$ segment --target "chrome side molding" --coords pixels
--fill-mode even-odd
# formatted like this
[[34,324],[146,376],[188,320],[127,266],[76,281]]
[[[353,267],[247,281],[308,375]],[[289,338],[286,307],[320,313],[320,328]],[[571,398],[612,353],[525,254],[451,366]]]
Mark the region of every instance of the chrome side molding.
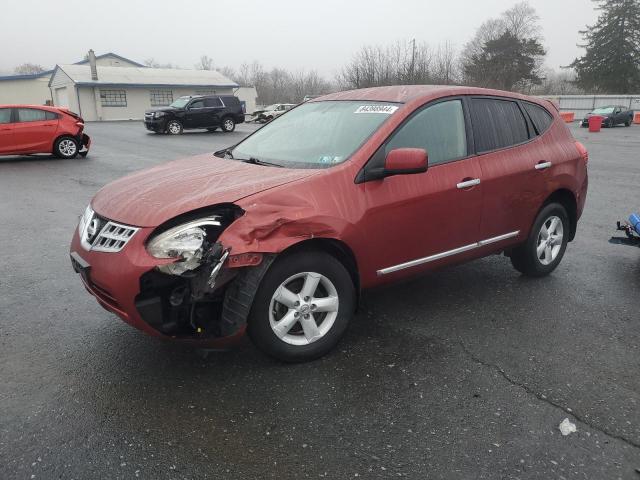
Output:
[[378,270],[376,275],[380,276],[396,272],[404,269],[413,267],[438,260],[468,251],[515,237],[519,235],[520,231],[515,231],[509,233],[487,239],[451,250],[439,253],[429,256],[409,261],[404,263]]

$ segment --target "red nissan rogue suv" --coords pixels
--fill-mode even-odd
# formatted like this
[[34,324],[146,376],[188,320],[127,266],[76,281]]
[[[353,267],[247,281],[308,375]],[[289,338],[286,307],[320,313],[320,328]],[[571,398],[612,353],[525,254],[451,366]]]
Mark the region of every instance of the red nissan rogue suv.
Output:
[[79,155],[83,157],[87,155],[90,147],[90,137],[83,133],[85,123],[81,117],[63,108],[46,106],[30,105],[0,105],[0,155],[18,155],[42,153],[52,153],[61,158],[73,158]]
[[356,308],[361,290],[452,264],[504,252],[518,271],[529,276],[546,276],[559,265],[569,241],[574,238],[587,193],[587,151],[571,134],[549,101],[506,92],[465,87],[395,86],[334,93],[299,105],[233,146],[218,152],[168,163],[119,179],[100,190],[83,213],[71,244],[71,261],[88,291],[106,308],[133,326],[152,335],[221,346],[248,332],[256,345],[270,355],[286,361],[303,361],[321,356],[337,344]]

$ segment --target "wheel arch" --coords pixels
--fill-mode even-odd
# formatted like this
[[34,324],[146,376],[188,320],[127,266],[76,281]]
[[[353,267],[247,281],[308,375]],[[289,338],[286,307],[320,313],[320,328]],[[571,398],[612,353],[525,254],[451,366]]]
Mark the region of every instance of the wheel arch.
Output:
[[322,251],[336,258],[347,270],[353,282],[356,293],[357,302],[359,304],[361,287],[360,286],[360,276],[356,258],[351,248],[343,241],[331,238],[313,238],[296,243],[288,247],[278,254],[279,257],[302,251]]
[[577,224],[578,216],[577,209],[578,209],[576,197],[572,191],[562,188],[555,191],[550,195],[549,195],[540,208],[540,210],[550,203],[559,203],[565,208],[569,217],[570,225],[570,230],[569,241],[572,241],[575,237],[577,229]]
[[64,138],[70,138],[74,140],[78,143],[78,149],[79,151],[81,147],[80,143],[77,138],[73,135],[67,132],[57,134],[53,141],[51,145],[51,153],[55,153],[55,148],[57,143]]

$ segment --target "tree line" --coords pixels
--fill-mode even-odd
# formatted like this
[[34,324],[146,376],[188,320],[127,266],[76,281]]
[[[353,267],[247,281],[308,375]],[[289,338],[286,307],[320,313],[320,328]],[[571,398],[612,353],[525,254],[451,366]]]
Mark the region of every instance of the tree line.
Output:
[[[584,54],[559,71],[544,67],[546,52],[537,13],[526,0],[517,4],[497,17],[489,19],[482,23],[473,36],[459,51],[449,42],[434,46],[414,40],[397,42],[390,45],[365,45],[347,62],[333,79],[327,79],[314,70],[291,71],[277,67],[268,69],[258,62],[244,63],[237,68],[215,65],[211,57],[203,55],[195,68],[209,70],[217,70],[240,85],[257,88],[259,104],[284,103],[298,103],[307,94],[322,94],[337,90],[403,84],[455,84],[485,87],[535,94],[604,93],[624,94],[640,92],[640,0],[592,0],[600,13],[596,23],[580,32]],[[39,65],[25,64],[16,68],[16,73],[35,73],[45,70]],[[171,63],[160,63],[151,58],[144,61],[146,65],[159,68],[179,68]]]

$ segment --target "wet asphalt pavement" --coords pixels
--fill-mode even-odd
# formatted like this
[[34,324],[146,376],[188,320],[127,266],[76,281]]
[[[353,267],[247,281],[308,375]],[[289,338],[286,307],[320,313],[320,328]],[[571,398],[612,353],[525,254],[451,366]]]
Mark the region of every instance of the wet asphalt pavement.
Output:
[[[117,478],[176,479],[301,479],[305,478],[518,479],[637,479],[640,457],[640,249],[607,243],[617,220],[640,208],[640,127],[607,129],[598,134],[571,128],[590,150],[590,191],[578,233],[558,270],[548,278],[533,280],[519,276],[506,257],[496,256],[431,274],[411,282],[366,294],[360,311],[337,349],[319,361],[298,365],[284,365],[263,356],[246,340],[238,349],[206,355],[145,336],[104,310],[84,291],[68,260],[68,245],[79,215],[100,186],[129,172],[180,157],[208,152],[233,143],[253,128],[244,124],[233,134],[196,132],[177,137],[148,135],[139,123],[87,124],[95,145],[87,159],[63,160],[41,157],[0,159],[0,244],[3,248],[0,294],[0,479],[78,479]],[[563,438],[557,426],[567,417],[577,425],[577,432]]]

